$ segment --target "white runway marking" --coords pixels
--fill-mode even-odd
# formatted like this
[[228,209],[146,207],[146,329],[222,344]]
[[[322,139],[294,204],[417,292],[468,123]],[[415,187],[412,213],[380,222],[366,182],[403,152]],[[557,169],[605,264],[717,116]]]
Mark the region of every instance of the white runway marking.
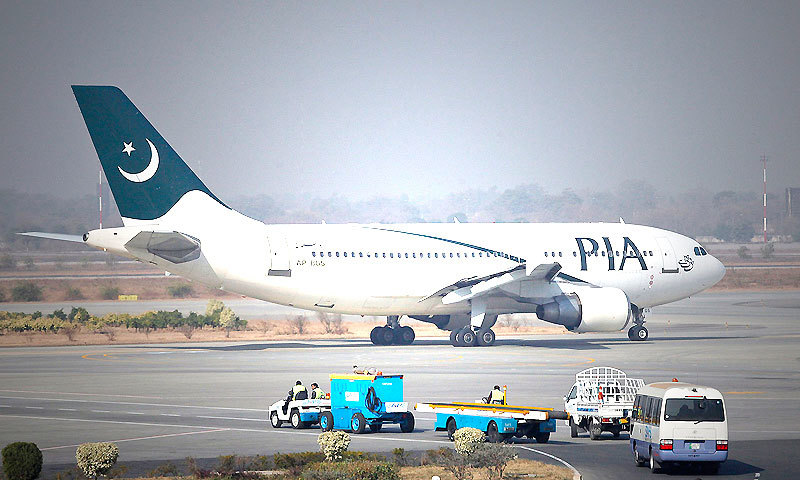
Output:
[[180,415],[178,414],[163,413],[159,415],[163,416],[176,417],[180,417]]
[[64,408],[60,408],[57,410],[62,411],[77,411],[76,409]]
[[0,408],[11,408],[11,406],[9,405],[0,405]]
[[[221,428],[223,429],[207,430],[170,434],[166,434],[134,438],[113,440],[110,442],[117,443],[135,441],[181,436],[227,431],[228,429]],[[73,448],[78,446],[81,444],[74,444],[72,445],[68,445],[48,447],[40,449],[43,451],[67,448]]]
[[163,397],[149,396],[126,395],[112,394],[105,394],[83,393],[65,392],[43,391],[12,390],[4,389],[0,389],[0,392],[13,393],[23,393],[46,394],[68,395],[89,396],[115,397],[122,398],[132,398],[155,399],[159,399]]
[[197,416],[197,418],[220,419],[230,420],[234,420],[255,421],[264,422],[268,421],[266,419],[248,418],[237,417],[215,416]]
[[570,464],[564,460],[558,457],[542,451],[532,448],[524,446],[518,445],[514,445],[522,449],[537,453],[555,460],[566,466],[568,468],[573,472],[573,478],[581,478],[580,472],[574,467]]
[[111,413],[110,411],[106,410],[90,410],[91,412],[96,413]]
[[24,408],[31,409],[36,409],[43,410],[44,408],[45,407],[31,406],[27,406]]
[[220,410],[250,411],[265,412],[265,409],[240,408],[232,407],[217,407],[207,406],[185,405],[154,403],[120,402],[97,400],[69,399],[46,398],[38,397],[26,397],[4,396],[0,396],[0,398],[7,399],[35,400],[42,401],[64,402],[81,403],[95,403],[119,405],[140,406],[153,406],[162,407],[185,408]]

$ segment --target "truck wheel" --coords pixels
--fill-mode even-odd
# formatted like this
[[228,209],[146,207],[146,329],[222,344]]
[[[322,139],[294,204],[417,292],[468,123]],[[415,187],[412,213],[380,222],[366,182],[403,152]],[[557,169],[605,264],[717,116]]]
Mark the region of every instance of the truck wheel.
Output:
[[279,419],[278,414],[276,411],[272,411],[270,415],[270,419],[271,425],[274,428],[279,428],[281,427],[283,422]]
[[366,426],[366,420],[364,416],[360,412],[356,412],[351,418],[351,429],[353,433],[361,434],[364,433]]
[[494,443],[500,443],[502,440],[502,436],[499,432],[497,424],[493,421],[490,421],[487,428],[487,438],[489,442]]
[[290,416],[290,422],[293,428],[297,429],[301,429],[305,427],[305,423],[301,419],[299,411],[297,409],[293,409]]
[[577,438],[578,436],[578,428],[577,424],[575,424],[571,416],[569,420],[570,430],[570,434],[571,438]]
[[400,422],[401,433],[409,433],[413,431],[415,426],[415,420],[413,414],[407,411],[403,416]]
[[446,428],[449,440],[452,441],[454,440],[454,434],[457,429],[455,418],[451,417],[447,420],[446,424]]
[[596,440],[600,437],[602,432],[602,428],[601,424],[594,421],[590,418],[589,425],[589,434],[591,440]]
[[550,437],[550,432],[540,432],[542,433],[538,433],[534,434],[534,438],[536,439],[537,443],[543,444],[548,442]]
[[334,423],[332,414],[329,410],[321,413],[319,420],[320,429],[324,432],[331,431]]
[[378,423],[374,424],[370,424],[369,427],[369,428],[371,432],[376,433],[380,432],[382,428],[382,424]]
[[613,438],[618,439],[620,436],[621,431],[621,427],[619,425],[615,425],[610,428],[610,432],[612,433],[613,437]]

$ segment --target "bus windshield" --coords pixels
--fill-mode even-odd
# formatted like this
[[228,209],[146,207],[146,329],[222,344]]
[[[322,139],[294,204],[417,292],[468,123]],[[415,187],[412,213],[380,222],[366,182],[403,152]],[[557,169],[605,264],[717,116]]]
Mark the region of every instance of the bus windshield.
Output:
[[723,403],[721,399],[671,398],[666,400],[664,420],[670,421],[721,422],[725,420],[724,416]]

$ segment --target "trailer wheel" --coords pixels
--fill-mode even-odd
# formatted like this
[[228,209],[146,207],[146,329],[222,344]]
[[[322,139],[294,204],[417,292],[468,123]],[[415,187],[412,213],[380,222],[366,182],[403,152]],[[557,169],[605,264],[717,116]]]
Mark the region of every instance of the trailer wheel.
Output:
[[454,434],[457,429],[456,421],[453,417],[449,417],[446,423],[446,428],[449,440],[452,441],[454,440]]
[[281,427],[283,422],[279,419],[277,411],[273,411],[270,415],[270,419],[271,425],[274,428],[279,428]]
[[351,432],[359,434],[364,433],[366,426],[366,420],[364,416],[359,412],[355,412],[351,418]]
[[305,427],[305,423],[301,419],[299,411],[297,409],[293,409],[291,413],[290,420],[291,425],[296,429],[301,429]]
[[403,416],[400,422],[401,433],[409,433],[413,431],[415,426],[415,420],[413,414],[407,411]]
[[320,428],[323,432],[331,431],[333,427],[334,422],[332,413],[329,411],[324,411],[320,416],[319,422]]
[[487,431],[487,438],[489,442],[494,443],[499,443],[503,440],[502,436],[499,431],[497,424],[493,421],[488,424]]
[[578,425],[574,422],[572,417],[571,416],[569,420],[570,430],[570,434],[571,438],[577,438],[578,436]]
[[376,433],[380,432],[382,428],[382,424],[378,423],[374,424],[370,424],[369,427],[369,428],[371,432]]
[[543,444],[548,442],[550,437],[550,432],[540,432],[542,433],[538,433],[534,434],[534,438],[536,439],[537,443]]

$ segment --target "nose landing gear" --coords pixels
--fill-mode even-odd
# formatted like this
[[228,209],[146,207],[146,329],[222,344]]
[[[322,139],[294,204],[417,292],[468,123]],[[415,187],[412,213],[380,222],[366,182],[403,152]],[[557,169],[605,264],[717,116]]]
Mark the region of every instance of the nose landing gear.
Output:
[[649,334],[647,328],[643,326],[645,322],[644,317],[644,312],[637,307],[632,305],[632,308],[634,316],[634,324],[628,331],[628,336],[631,341],[644,341],[649,338]]

